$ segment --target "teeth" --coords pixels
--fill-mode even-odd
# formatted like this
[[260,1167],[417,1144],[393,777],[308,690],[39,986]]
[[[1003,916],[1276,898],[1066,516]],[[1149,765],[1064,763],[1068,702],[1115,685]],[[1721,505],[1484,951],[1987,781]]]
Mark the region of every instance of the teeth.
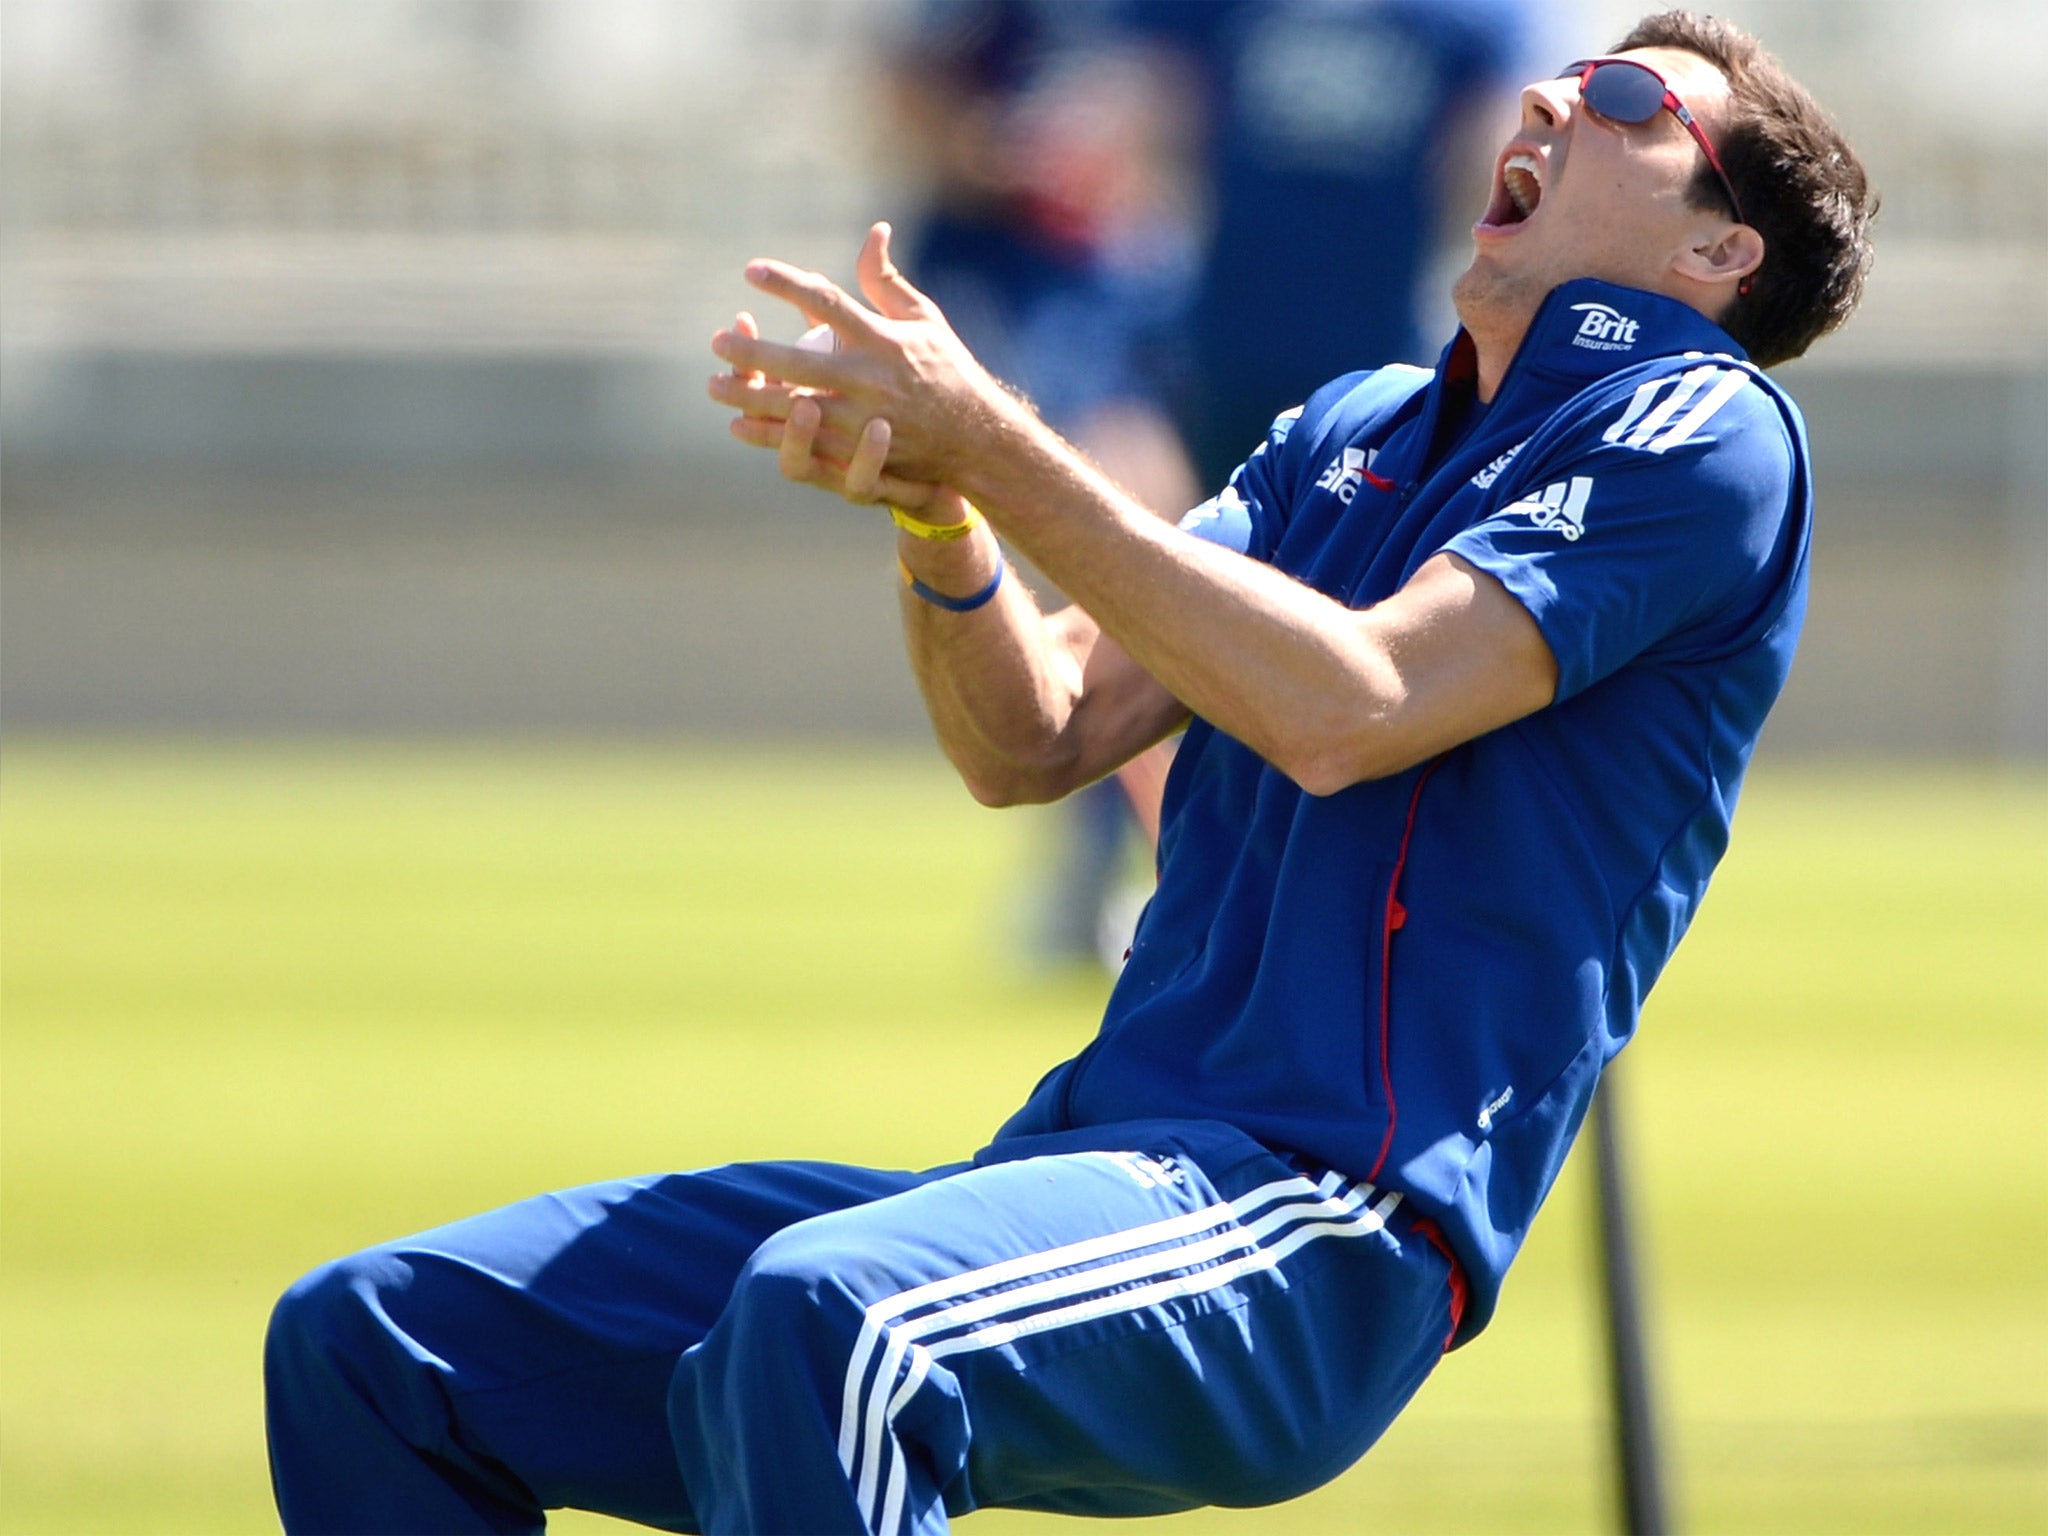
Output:
[[1517,153],[1509,157],[1503,168],[1503,179],[1505,188],[1518,213],[1526,217],[1533,211],[1541,197],[1541,164],[1529,153]]

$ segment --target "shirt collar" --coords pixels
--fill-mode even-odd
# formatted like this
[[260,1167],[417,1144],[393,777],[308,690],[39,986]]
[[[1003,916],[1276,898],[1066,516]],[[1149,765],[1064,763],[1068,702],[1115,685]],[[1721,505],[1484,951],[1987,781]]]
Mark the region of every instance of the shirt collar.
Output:
[[[1563,283],[1546,296],[1507,371],[1476,435],[1526,433],[1531,412],[1548,410],[1596,380],[1655,357],[1711,352],[1746,359],[1744,351],[1725,331],[1690,306],[1671,298],[1590,278]],[[1455,443],[1472,444],[1475,436],[1447,429],[1453,418],[1463,427],[1469,417],[1446,417],[1447,396],[1471,396],[1477,381],[1476,347],[1462,327],[1441,354],[1435,374],[1419,399],[1411,445],[1396,452],[1387,469],[1410,478],[1437,464]]]
[[[1694,352],[1725,354],[1744,360],[1747,355],[1729,334],[1689,305],[1665,296],[1585,277],[1562,284],[1545,297],[1503,380],[1501,394],[1507,393],[1524,376],[1535,374],[1581,386],[1650,358]],[[1454,379],[1471,369],[1471,342],[1462,328],[1439,360],[1440,377]]]

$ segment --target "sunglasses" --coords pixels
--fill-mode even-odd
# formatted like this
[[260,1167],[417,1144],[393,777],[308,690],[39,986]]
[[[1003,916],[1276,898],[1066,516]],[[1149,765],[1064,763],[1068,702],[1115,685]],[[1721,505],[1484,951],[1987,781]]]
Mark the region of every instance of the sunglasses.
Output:
[[1721,185],[1737,221],[1746,223],[1734,188],[1714,148],[1688,108],[1655,70],[1636,61],[1610,58],[1576,61],[1565,68],[1557,78],[1576,78],[1582,102],[1599,116],[1624,124],[1638,125],[1651,121],[1659,111],[1668,110],[1695,140]]

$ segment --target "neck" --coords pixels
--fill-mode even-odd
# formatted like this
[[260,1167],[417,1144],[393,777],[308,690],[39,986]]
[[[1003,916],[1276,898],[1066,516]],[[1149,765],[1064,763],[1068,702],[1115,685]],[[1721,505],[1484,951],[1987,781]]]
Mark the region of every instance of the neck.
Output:
[[1483,403],[1491,403],[1526,336],[1533,316],[1524,316],[1510,323],[1499,323],[1483,327],[1468,320],[1464,324],[1474,340],[1477,372],[1476,384],[1477,398]]
[[1471,302],[1468,295],[1456,294],[1456,308],[1460,320],[1474,343],[1477,373],[1476,384],[1478,401],[1490,403],[1527,335],[1541,302],[1540,297],[1536,304]]

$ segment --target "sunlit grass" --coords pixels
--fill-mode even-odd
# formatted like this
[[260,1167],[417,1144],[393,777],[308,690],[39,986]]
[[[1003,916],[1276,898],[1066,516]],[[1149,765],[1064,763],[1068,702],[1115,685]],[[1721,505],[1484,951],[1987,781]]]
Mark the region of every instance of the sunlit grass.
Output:
[[[919,1165],[970,1151],[1094,1022],[1100,983],[1025,975],[1003,938],[1035,840],[1032,818],[978,811],[929,754],[32,744],[7,750],[0,827],[0,1000],[0,1527],[16,1532],[269,1530],[256,1358],[269,1301],[296,1273],[330,1254],[545,1188],[617,1174],[775,1154]],[[1744,805],[1730,862],[1651,1009],[1627,1079],[1676,1472],[1692,1528],[1733,1531],[2029,1531],[2048,1522],[2048,781],[1981,771],[1761,772]],[[1447,1364],[1368,1462],[1321,1494],[1281,1510],[1180,1516],[1184,1531],[1586,1531],[1607,1522],[1605,1450],[1580,1172],[1571,1170],[1512,1279],[1495,1329]],[[990,1513],[965,1526],[993,1533],[1046,1522]],[[570,1514],[561,1530],[617,1528]]]

